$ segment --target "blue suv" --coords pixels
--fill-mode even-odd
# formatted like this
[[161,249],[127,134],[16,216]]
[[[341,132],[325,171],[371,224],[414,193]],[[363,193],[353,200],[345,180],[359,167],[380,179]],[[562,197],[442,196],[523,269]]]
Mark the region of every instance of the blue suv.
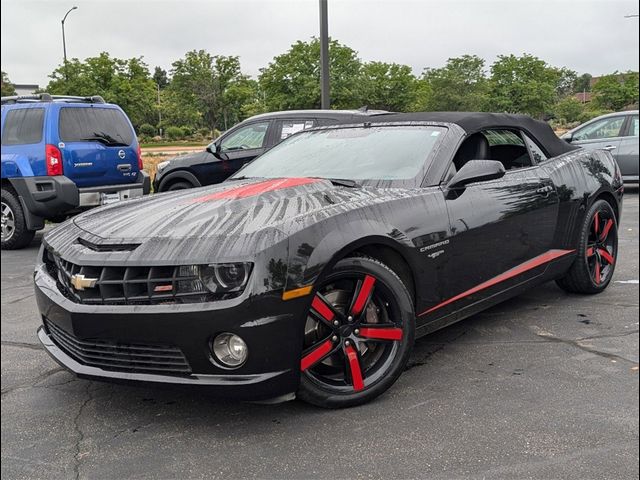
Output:
[[140,197],[150,191],[150,178],[143,169],[139,145],[133,128],[126,114],[116,105],[105,103],[101,97],[74,97],[40,94],[31,96],[2,97],[1,108],[2,249],[17,249],[28,245],[37,230],[43,229],[45,220],[60,221],[81,210],[118,201]]

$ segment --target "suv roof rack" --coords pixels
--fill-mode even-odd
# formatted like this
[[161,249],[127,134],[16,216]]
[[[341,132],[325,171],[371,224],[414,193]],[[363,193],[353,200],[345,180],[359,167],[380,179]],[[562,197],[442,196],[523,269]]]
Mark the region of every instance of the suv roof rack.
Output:
[[97,95],[93,96],[80,96],[58,95],[51,95],[47,93],[40,93],[38,94],[1,97],[1,105],[21,103],[56,102],[83,103],[105,103],[104,99],[100,96]]

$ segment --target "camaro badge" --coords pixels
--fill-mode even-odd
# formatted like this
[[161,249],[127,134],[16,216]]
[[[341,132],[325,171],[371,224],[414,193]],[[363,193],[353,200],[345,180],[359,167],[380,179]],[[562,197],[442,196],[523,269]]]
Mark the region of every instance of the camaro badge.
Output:
[[92,288],[96,285],[98,278],[87,278],[81,274],[75,274],[71,276],[70,282],[74,289],[80,291],[84,290],[87,288]]

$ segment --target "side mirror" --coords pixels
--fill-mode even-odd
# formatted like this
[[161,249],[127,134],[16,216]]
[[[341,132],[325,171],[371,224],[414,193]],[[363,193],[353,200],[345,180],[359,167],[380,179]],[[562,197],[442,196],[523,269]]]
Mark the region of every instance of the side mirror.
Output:
[[206,147],[206,151],[210,153],[216,157],[217,158],[223,160],[225,160],[226,155],[222,153],[221,152],[221,146],[220,142],[212,142]]
[[463,188],[467,185],[474,182],[487,181],[502,178],[506,172],[502,163],[498,161],[488,160],[470,160],[457,172],[447,185],[447,189]]

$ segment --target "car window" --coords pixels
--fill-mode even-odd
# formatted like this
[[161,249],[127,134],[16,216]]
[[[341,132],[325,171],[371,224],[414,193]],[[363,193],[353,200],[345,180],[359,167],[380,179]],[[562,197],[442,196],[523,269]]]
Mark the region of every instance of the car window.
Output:
[[512,130],[496,129],[482,131],[489,144],[489,159],[500,161],[504,166],[506,170],[529,167],[534,163],[532,160],[524,140],[520,132]]
[[254,123],[240,128],[226,137],[221,142],[221,150],[224,151],[247,150],[252,149],[262,148],[264,143],[269,124],[269,122],[264,122]]
[[2,133],[1,145],[15,145],[36,144],[41,142],[43,134],[44,114],[44,108],[23,108],[21,109],[15,109],[8,111]]
[[432,151],[441,136],[446,130],[442,127],[410,126],[382,126],[378,127],[362,127],[336,128],[302,132],[283,141],[240,170],[236,175],[242,177],[279,178],[306,177],[333,178],[351,180],[403,180],[414,179],[425,167]]
[[629,132],[629,136],[638,136],[639,134],[639,115],[635,115],[631,117],[631,122]]
[[576,140],[588,140],[612,138],[620,136],[620,132],[624,123],[624,119],[623,115],[618,117],[611,117],[598,120],[578,130],[572,137]]
[[295,120],[285,120],[279,123],[279,130],[278,137],[279,141],[286,139],[289,136],[300,131],[315,127],[315,122],[311,119],[297,119]]
[[523,137],[531,155],[533,160],[536,164],[544,161],[548,159],[548,158],[540,148],[530,137],[523,133]]
[[71,107],[64,107],[60,109],[59,124],[59,130],[60,140],[64,142],[74,142],[93,141],[115,145],[131,145],[134,139],[132,129],[126,116],[119,109],[94,107],[89,108]]

